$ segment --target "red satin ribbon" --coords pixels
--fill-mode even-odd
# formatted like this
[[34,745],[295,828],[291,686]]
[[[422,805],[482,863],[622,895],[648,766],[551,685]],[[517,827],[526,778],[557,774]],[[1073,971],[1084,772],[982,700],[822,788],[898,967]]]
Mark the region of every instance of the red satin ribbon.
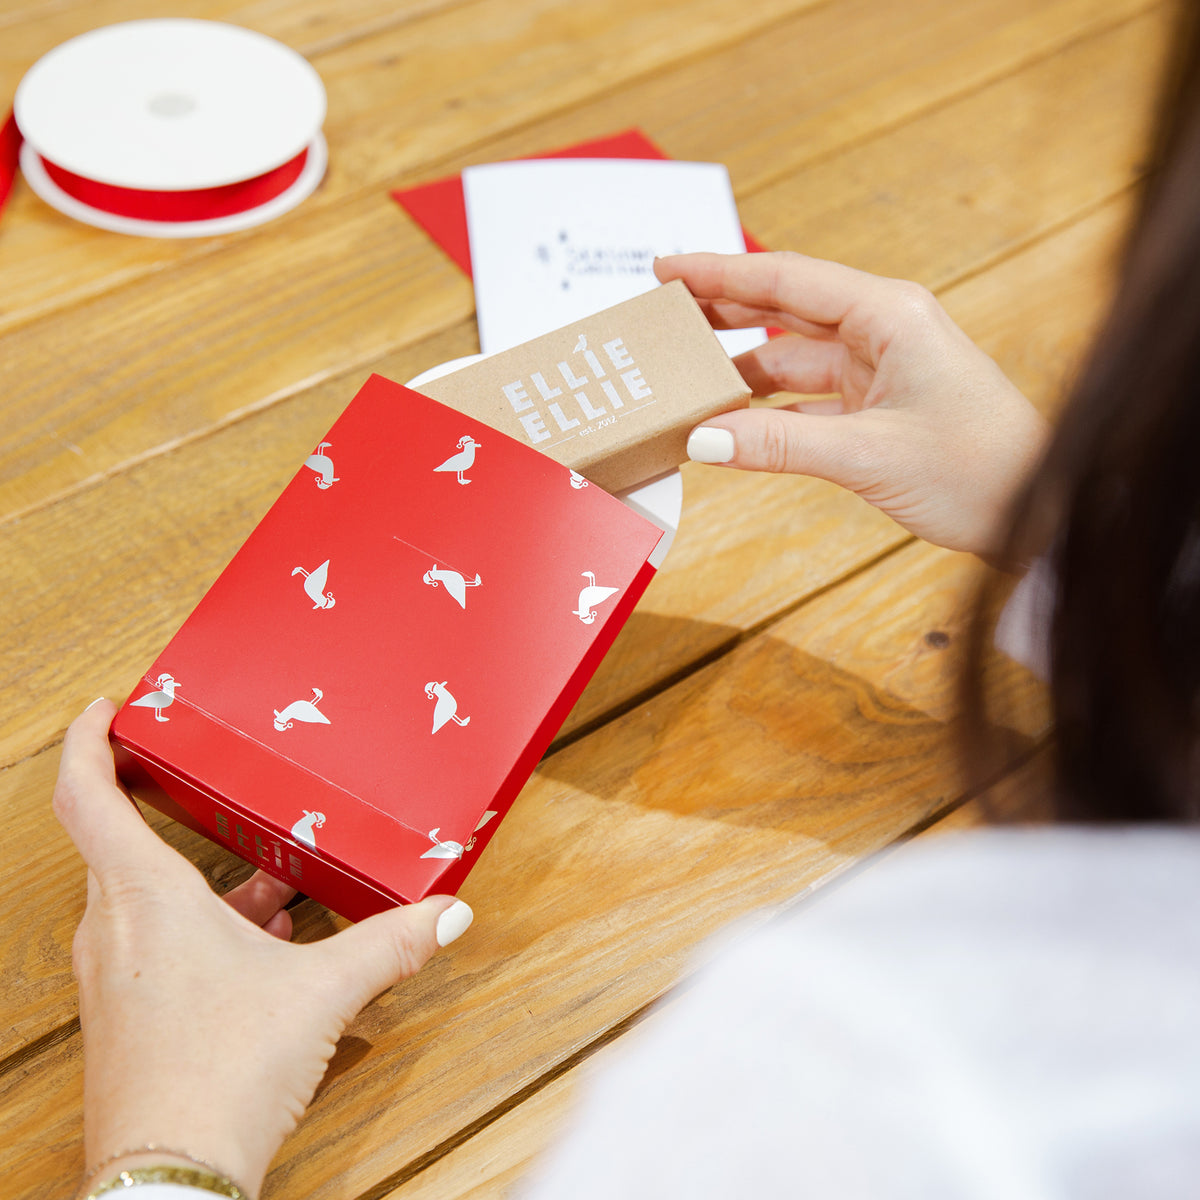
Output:
[[22,139],[13,114],[10,112],[0,127],[0,210],[2,210],[9,194],[17,173],[19,153]]
[[294,158],[269,172],[251,179],[217,187],[172,191],[158,191],[130,188],[101,183],[72,173],[41,156],[41,161],[48,175],[62,191],[90,207],[123,217],[162,222],[189,222],[225,217],[257,208],[286,191],[300,175],[306,162],[308,152],[306,148]]

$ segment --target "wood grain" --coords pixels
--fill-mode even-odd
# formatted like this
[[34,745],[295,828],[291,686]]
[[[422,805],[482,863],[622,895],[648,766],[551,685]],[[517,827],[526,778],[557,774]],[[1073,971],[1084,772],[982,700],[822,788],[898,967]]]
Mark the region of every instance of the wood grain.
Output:
[[[50,583],[34,575],[14,591],[5,643],[16,670],[7,683],[10,718],[26,716],[25,739],[8,743],[12,759],[36,751],[41,739],[54,741],[72,714],[96,693],[122,696],[284,481],[266,476],[258,490],[245,495],[246,470],[292,440],[295,457],[309,449],[294,415],[226,454],[218,442],[210,456],[176,472],[169,460],[129,474],[127,502],[111,487],[95,494],[97,505],[48,511],[59,519],[21,522],[25,541],[3,548],[15,562],[39,566],[39,546],[57,545],[64,561],[88,562],[99,522],[108,520],[100,543],[111,541],[110,576],[87,593],[68,590],[58,612],[32,603],[23,618],[12,618],[21,598],[50,594]],[[904,536],[852,497],[818,481],[742,476],[692,466],[686,473],[687,516],[677,546],[566,726],[590,722],[734,641],[784,607],[852,572],[856,559],[897,546]],[[1050,404],[1063,367],[1085,336],[1106,289],[1108,249],[1124,224],[1124,205],[1117,203],[996,269],[947,292],[945,302],[1039,401]],[[71,1018],[74,993],[62,969],[78,910],[54,902],[75,871],[73,852],[45,811],[56,760],[54,753],[19,762],[5,777],[10,832],[0,850],[0,884],[23,901],[0,930],[0,963],[9,986],[11,1035],[0,1055]],[[167,518],[161,509],[146,513],[144,496],[166,491],[173,476],[204,479],[218,489],[241,495],[248,509],[216,511],[209,526]],[[150,562],[176,571],[155,584],[159,614],[150,606],[129,608],[127,579],[144,574]],[[923,641],[904,662],[894,662],[892,687],[903,672],[947,662]],[[754,512],[754,520],[721,531],[721,513]],[[934,714],[945,718],[950,702],[945,677]],[[190,855],[204,862],[203,843],[183,838]],[[838,627],[858,623],[857,610],[849,609]],[[41,913],[55,914],[51,928],[41,928]],[[947,624],[932,614],[927,632]],[[58,713],[46,702],[58,694]],[[28,876],[36,862],[38,883]],[[119,639],[111,631],[124,621]]]
[[[814,0],[772,0],[731,10],[716,0],[583,0],[566,8],[552,0],[529,0],[516,6],[504,0],[419,4],[382,22],[377,18],[357,28],[351,11],[344,38],[308,45],[299,27],[269,19],[258,23],[246,12],[245,23],[272,34],[277,24],[289,27],[322,75],[330,101],[325,133],[331,149],[331,165],[321,189],[303,207],[309,220],[370,188],[381,210],[396,218],[383,182],[494,132],[511,130],[550,110],[569,106],[659,71],[675,57],[710,52],[807,7]],[[10,312],[10,321],[25,320],[40,303],[69,301],[55,264],[73,268],[84,250],[91,267],[91,280],[79,282],[77,297],[147,273],[147,268],[191,262],[225,246],[258,241],[256,232],[177,243],[118,237],[72,224],[20,189],[15,199],[22,233],[9,267],[34,308]],[[23,39],[36,47],[28,62],[60,40],[57,32],[33,28]],[[144,16],[154,6],[121,2],[114,6]],[[284,216],[272,229],[286,232],[297,219]],[[190,10],[175,15],[193,15],[204,8],[193,0]]]
[[[713,54],[699,55],[550,117],[540,113],[537,126],[503,134],[481,153],[476,136],[458,145],[434,122],[441,140],[435,157],[444,172],[487,157],[517,156],[637,124],[651,123],[656,136],[678,158],[716,157],[727,163],[740,190],[751,190],[849,142],[898,123],[964,89],[973,89],[1090,32],[1113,25],[1148,7],[1144,0],[971,1],[950,7],[941,0],[914,0],[901,8],[864,0],[849,3],[816,5],[788,21]],[[102,235],[59,219],[20,187],[12,203],[24,205],[22,219],[0,245],[0,256],[9,284],[0,306],[0,328],[210,250],[214,241],[167,243]],[[272,34],[312,57],[324,75],[332,74],[322,51],[445,7],[448,1],[380,7],[374,0],[339,7],[336,22],[326,6],[275,1],[210,13]],[[12,84],[45,49],[95,24],[146,15],[146,6],[106,0],[104,6],[75,3],[12,14],[0,59],[0,70]],[[358,87],[344,96],[332,78],[329,131],[336,148],[351,141],[335,135],[341,121],[353,119],[370,134],[393,118],[398,106],[378,103],[372,88]],[[360,161],[372,181],[392,178],[378,147]],[[309,204],[330,206],[343,193],[327,185]],[[429,163],[413,163],[404,172],[428,172]]]
[[[349,198],[334,227],[321,209],[302,209],[251,239],[233,240],[199,261],[178,264],[170,273],[170,289],[151,276],[12,332],[0,342],[8,361],[20,361],[24,370],[4,380],[13,419],[0,436],[0,514],[13,514],[244,413],[271,404],[339,371],[365,370],[395,347],[411,345],[470,315],[470,285],[380,191]],[[1119,134],[1075,139],[1075,121],[1061,123],[1059,137],[1028,141],[1004,114],[1019,94],[1095,110],[1095,71],[1122,81],[1126,58],[1150,55],[1157,13],[1083,40],[1061,67],[1058,55],[1018,72],[1019,85],[1004,80],[816,167],[743,198],[743,216],[765,242],[827,254],[941,286],[1050,229],[1046,216],[1061,185],[1071,210],[1100,203],[1131,182],[1143,119],[1145,81],[1136,71],[1122,94],[1108,94],[1104,110]],[[949,166],[939,154],[922,161],[928,173],[906,174],[889,147],[904,131],[917,154],[925,144],[943,145],[967,125],[974,135],[958,147],[951,192],[925,184]],[[726,75],[730,109],[736,106],[735,80],[754,74],[749,62],[740,75]],[[1009,203],[1002,229],[992,229],[987,212]],[[978,212],[968,213],[960,196],[974,196]],[[1076,167],[1067,179],[1058,179],[1064,159]],[[1018,196],[1003,180],[1025,179]]]
[[[1135,182],[1141,172],[1149,111],[1137,98],[1153,95],[1167,26],[1157,11],[1066,47],[1060,53],[900,127],[810,167],[803,176],[803,203],[796,203],[796,181],[788,179],[747,196],[740,210],[751,228],[764,227],[773,244],[844,261],[879,274],[916,279],[935,290],[1005,258],[1034,239],[1082,217]],[[1112,103],[1122,106],[1123,117],[1113,121]]]
[[[381,999],[350,1030],[374,1049],[329,1085],[281,1157],[268,1193],[349,1197],[393,1175],[663,993],[683,972],[696,943],[739,914],[764,911],[833,876],[953,801],[960,790],[950,728],[921,709],[936,706],[945,681],[940,663],[910,671],[908,698],[888,692],[877,649],[851,644],[828,662],[826,632],[844,606],[840,594],[829,592],[626,715],[544,761],[462,892],[479,914],[479,928],[403,989]],[[902,551],[907,573],[898,585],[889,559],[856,580],[887,617],[894,661],[912,657],[933,618],[939,626],[954,622],[952,596],[969,603],[960,556],[916,544]],[[19,1120],[32,1104],[41,1122],[47,1094],[62,1106],[47,1145],[67,1146],[79,1104],[69,1101],[77,1062],[57,1045],[1,1082],[0,1112],[13,1105]],[[0,1165],[34,1195],[56,1194],[0,1154]],[[27,1171],[52,1179],[68,1167],[33,1158]],[[55,883],[79,908],[82,881]],[[406,1096],[401,1112],[392,1102],[399,1086]]]
[[[0,357],[0,559],[6,566],[0,633],[0,798],[3,802],[0,1051],[0,1191],[26,1199],[69,1196],[79,1163],[81,1048],[68,954],[85,895],[81,864],[47,808],[65,722],[95,694],[126,692],[371,369],[399,379],[475,348],[471,286],[389,198],[388,187],[641,124],[672,155],[728,163],[746,224],[764,240],[923,280],[1044,411],[1054,411],[1108,299],[1113,255],[1132,206],[1170,6],[1143,0],[782,0],[737,7],[724,0],[408,0],[248,0],[186,0],[172,11],[237,21],[272,33],[312,56],[329,87],[333,168],[321,191],[292,216],[245,234],[181,245],[104,235],[57,217],[19,185],[0,225]],[[311,1113],[281,1153],[266,1195],[364,1200],[503,1195],[561,1117],[576,1078],[614,1046],[692,970],[698,945],[738,915],[757,921],[908,838],[976,824],[987,810],[1021,814],[1049,756],[1045,690],[1017,666],[994,657],[987,674],[1015,735],[1019,767],[982,800],[963,800],[953,696],[959,649],[979,569],[967,558],[928,548],[831,484],[686,466],[684,527],[667,562],[463,891],[478,923],[416,979],[367,1008],[343,1043]],[[0,0],[0,96],[48,46],[88,26],[152,13],[148,0]],[[249,872],[242,862],[154,814],[150,821],[222,890]],[[301,938],[327,935],[342,923],[311,902],[295,910]]]
[[[11,762],[55,740],[78,708],[99,693],[124,697],[361,382],[334,379],[167,455],[158,456],[0,530],[0,557],[12,564],[10,600],[0,617],[9,672],[0,685],[0,761]],[[745,475],[693,466],[685,467],[685,513],[679,537],[666,563],[564,728],[591,723],[851,570],[904,538],[895,526],[855,498],[817,480]],[[1108,260],[1125,218],[1125,204],[1115,203],[942,295],[950,311],[1045,409],[1052,408],[1066,372],[1084,345],[1108,288]],[[463,352],[467,329],[379,361],[374,367],[392,378],[406,379],[431,360]],[[751,519],[728,522],[728,513],[754,514]]]
[[[670,990],[639,1018],[636,1024],[615,1041],[601,1045],[578,1064],[551,1081],[491,1123],[386,1194],[386,1200],[499,1200],[519,1194],[523,1182],[536,1173],[539,1161],[569,1131],[593,1078],[604,1073],[610,1062],[624,1054],[628,1036],[654,1038],[656,1030],[669,1020],[676,989]],[[1037,821],[1046,819],[1043,798],[1050,754],[1044,748],[983,794],[961,805],[920,835],[914,842],[947,833],[979,829],[997,821]],[[889,850],[888,854],[905,854],[904,844]]]

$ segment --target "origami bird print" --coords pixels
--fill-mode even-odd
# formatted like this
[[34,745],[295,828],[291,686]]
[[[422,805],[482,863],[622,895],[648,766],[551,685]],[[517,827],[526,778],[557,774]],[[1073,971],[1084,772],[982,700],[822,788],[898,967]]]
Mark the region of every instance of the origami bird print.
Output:
[[448,569],[441,569],[435,563],[432,568],[423,575],[423,582],[436,588],[440,582],[445,588],[447,592],[458,604],[461,608],[465,609],[466,595],[466,589],[481,586],[481,578],[477,572],[473,581],[467,581],[462,574]]
[[327,818],[323,813],[304,810],[302,818],[295,823],[291,830],[291,835],[294,840],[315,850],[316,844],[313,829],[322,828]]
[[169,674],[161,674],[154,683],[157,690],[148,693],[129,703],[133,707],[147,707],[153,709],[155,721],[166,723],[169,719],[162,712],[174,702],[176,689],[182,686]]
[[470,716],[463,718],[457,716],[457,700],[446,688],[446,681],[440,683],[430,682],[425,685],[425,696],[436,701],[433,719],[432,732],[435,733],[447,723],[453,721],[460,726],[469,725]]
[[481,448],[481,444],[477,442],[469,435],[464,435],[457,444],[461,451],[434,468],[434,472],[451,472],[456,473],[458,483],[465,485],[472,481],[464,477],[464,472],[472,467],[474,463],[476,449]]
[[473,849],[477,841],[477,834],[490,820],[498,815],[497,810],[487,810],[480,819],[474,829],[471,837],[464,847],[465,851],[469,851]]
[[293,569],[292,576],[299,574],[304,575],[304,591],[314,603],[314,609],[328,609],[333,607],[335,603],[333,595],[324,591],[327,580],[330,559],[326,561],[310,572],[299,566]]
[[334,466],[332,460],[322,452],[332,444],[327,442],[321,442],[315,452],[306,459],[305,466],[313,470],[317,476],[315,481],[318,487],[323,490],[327,489],[340,480],[334,476]]
[[422,854],[420,858],[445,859],[461,859],[465,850],[462,844],[452,840],[444,841],[439,840],[440,826],[429,831],[428,836],[434,844],[431,848]]
[[312,687],[313,701],[300,700],[291,703],[282,711],[274,710],[274,728],[278,731],[285,731],[291,728],[294,722],[330,724],[330,719],[318,710],[317,705],[323,697],[323,692],[318,688]]
[[586,570],[581,576],[589,580],[589,584],[580,591],[577,610],[573,610],[583,623],[589,625],[594,623],[597,614],[594,610],[594,606],[615,594],[620,589],[609,587],[597,586],[594,573]]

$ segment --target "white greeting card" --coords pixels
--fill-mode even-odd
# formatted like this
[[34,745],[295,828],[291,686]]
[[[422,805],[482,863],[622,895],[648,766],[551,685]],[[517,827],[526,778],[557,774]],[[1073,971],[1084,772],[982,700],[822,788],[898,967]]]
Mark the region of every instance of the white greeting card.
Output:
[[[463,182],[481,347],[486,354],[508,349],[658,286],[652,268],[654,256],[704,250],[725,253],[744,253],[745,243],[727,170],[720,164],[654,160],[550,159],[489,164],[465,169]],[[764,330],[723,331],[719,336],[731,356],[764,342]]]

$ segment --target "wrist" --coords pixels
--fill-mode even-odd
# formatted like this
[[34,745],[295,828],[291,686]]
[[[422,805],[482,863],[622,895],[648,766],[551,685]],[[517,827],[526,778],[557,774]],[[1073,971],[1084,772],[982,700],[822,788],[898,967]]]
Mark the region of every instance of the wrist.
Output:
[[144,1146],[113,1155],[90,1168],[76,1194],[80,1200],[114,1195],[135,1184],[153,1182],[192,1186],[232,1200],[254,1200],[250,1192],[224,1173],[221,1168],[183,1152]]

